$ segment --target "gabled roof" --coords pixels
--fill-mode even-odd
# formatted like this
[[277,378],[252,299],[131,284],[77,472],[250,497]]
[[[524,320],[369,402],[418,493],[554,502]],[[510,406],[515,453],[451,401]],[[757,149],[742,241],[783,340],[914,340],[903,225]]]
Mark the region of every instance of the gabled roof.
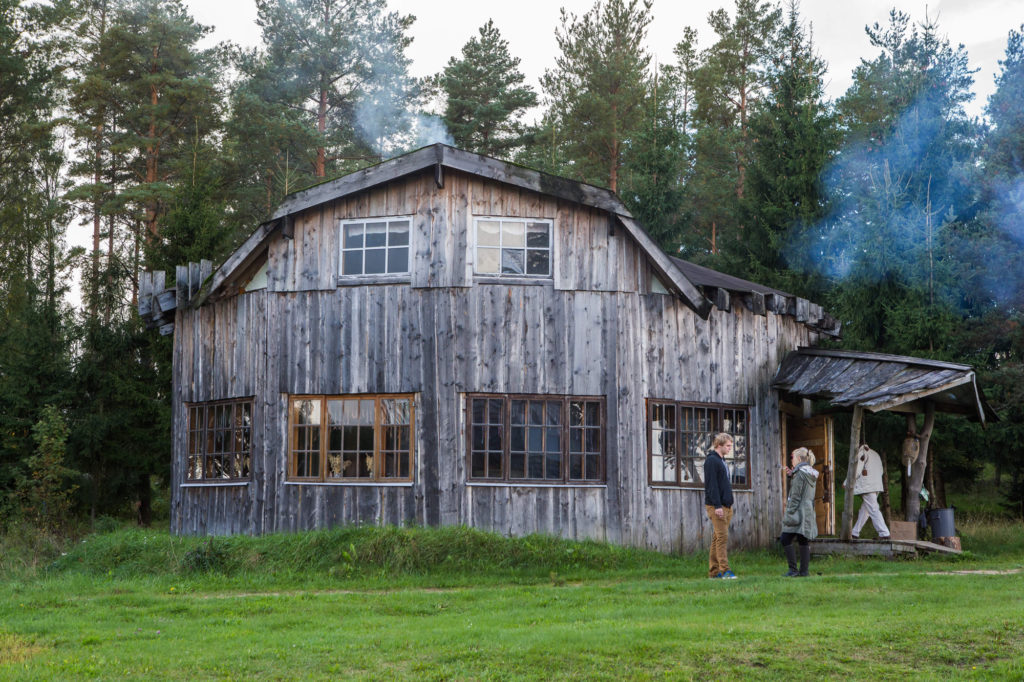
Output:
[[773,382],[773,388],[804,398],[829,400],[833,405],[844,407],[861,406],[874,412],[884,410],[920,412],[925,401],[934,402],[936,411],[963,414],[981,422],[998,421],[998,416],[985,400],[977,385],[975,374],[972,366],[912,357],[869,352],[834,350],[801,347],[785,356]]
[[362,191],[407,175],[433,169],[438,186],[443,186],[443,174],[445,167],[607,211],[637,243],[671,291],[703,318],[708,318],[712,304],[680,269],[676,261],[663,252],[632,216],[614,193],[606,189],[574,181],[440,144],[435,144],[292,194],[285,198],[268,222],[261,225],[219,268],[208,289],[200,293],[193,304],[201,303],[206,298],[228,288],[263,253],[263,248],[274,235],[281,231],[289,232],[291,216],[306,209]]

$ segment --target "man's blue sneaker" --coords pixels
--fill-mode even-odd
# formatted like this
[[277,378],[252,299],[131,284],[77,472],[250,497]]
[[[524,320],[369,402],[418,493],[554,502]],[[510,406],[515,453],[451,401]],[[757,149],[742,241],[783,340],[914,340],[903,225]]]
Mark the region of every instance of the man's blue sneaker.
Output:
[[709,576],[709,579],[719,579],[723,578],[723,574],[720,572],[715,575],[711,576]]
[[737,579],[736,575],[732,570],[728,570],[718,575],[720,578],[727,579]]

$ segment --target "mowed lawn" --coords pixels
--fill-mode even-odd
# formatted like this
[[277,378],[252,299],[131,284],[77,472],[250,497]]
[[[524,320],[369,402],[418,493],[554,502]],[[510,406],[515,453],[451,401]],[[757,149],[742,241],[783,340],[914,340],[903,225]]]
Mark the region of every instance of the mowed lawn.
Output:
[[[10,577],[0,583],[0,679],[444,679],[758,679],[838,677],[861,679],[1022,679],[1024,673],[1024,558],[1014,550],[957,560],[935,559],[900,561],[828,558],[814,561],[809,579],[782,579],[783,561],[771,552],[733,553],[737,581],[714,581],[703,578],[703,556],[603,559],[591,548],[587,561],[561,564],[562,573],[499,561],[480,569],[479,580],[466,567],[419,570],[360,569],[355,544],[340,571],[311,565],[269,574],[250,565],[221,572],[169,571],[149,576],[67,569]],[[140,541],[161,544],[180,541],[156,534]],[[249,553],[259,539],[245,539]]]

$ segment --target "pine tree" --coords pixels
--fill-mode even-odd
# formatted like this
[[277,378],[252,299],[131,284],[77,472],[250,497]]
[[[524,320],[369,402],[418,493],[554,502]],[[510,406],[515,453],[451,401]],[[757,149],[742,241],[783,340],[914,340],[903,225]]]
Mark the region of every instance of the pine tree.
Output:
[[561,26],[555,33],[560,52],[555,68],[546,72],[542,82],[558,142],[559,164],[565,173],[584,181],[618,189],[620,171],[625,163],[630,142],[643,126],[645,104],[648,94],[648,69],[650,57],[642,46],[651,17],[651,0],[608,0],[597,4],[580,18],[562,11]]
[[689,256],[701,258],[720,268],[729,264],[720,262],[723,252],[733,269],[746,239],[741,208],[747,189],[747,170],[752,158],[753,137],[750,132],[750,119],[754,108],[768,90],[767,63],[777,44],[777,35],[781,19],[781,10],[768,2],[757,0],[736,0],[734,18],[723,9],[712,12],[708,20],[717,37],[715,42],[700,55],[700,65],[692,76],[696,105],[693,116],[695,165],[687,186],[687,201],[694,206],[689,226],[691,235],[686,249]]
[[537,105],[537,95],[528,85],[524,85],[524,77],[519,68],[520,60],[510,55],[507,43],[490,19],[462,48],[460,58],[452,57],[438,79],[446,99],[443,120],[456,146],[488,156],[506,157],[513,150],[524,145],[524,129],[519,119],[525,110]]
[[[309,163],[315,178],[364,164],[382,151],[390,135],[405,133],[393,129],[388,119],[405,110],[404,104],[415,98],[414,82],[406,75],[408,63],[403,51],[411,39],[406,35],[414,17],[387,13],[385,0],[257,0],[258,22],[262,29],[266,53],[253,77],[274,86],[261,92],[278,110],[293,109],[317,135],[311,158],[294,159],[295,163]],[[360,128],[369,140],[359,137]]]

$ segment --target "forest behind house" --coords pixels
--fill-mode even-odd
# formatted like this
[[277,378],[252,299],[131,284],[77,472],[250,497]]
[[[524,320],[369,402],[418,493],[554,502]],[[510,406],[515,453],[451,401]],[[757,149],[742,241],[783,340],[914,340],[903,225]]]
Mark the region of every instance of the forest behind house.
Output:
[[[795,3],[740,0],[709,15],[714,37],[700,44],[695,29],[681,27],[672,62],[656,64],[644,42],[654,17],[650,0],[602,0],[581,16],[564,12],[555,32],[559,52],[536,90],[528,84],[498,25],[488,21],[433,77],[413,78],[407,53],[414,17],[391,12],[384,0],[256,0],[263,44],[251,50],[230,44],[202,47],[210,28],[197,24],[180,0],[0,0],[0,527],[19,520],[60,531],[75,520],[133,514],[146,525],[170,471],[170,339],[145,328],[135,311],[139,274],[206,258],[218,263],[268,216],[286,194],[437,141],[613,189],[666,252],[818,302],[844,325],[838,347],[971,363],[1000,421],[984,428],[958,417],[937,417],[928,482],[936,505],[945,506],[946,490],[969,490],[983,478],[1007,515],[1024,514],[1024,27],[1010,29],[995,88],[980,120],[965,113],[975,75],[952,27],[894,10],[885,23],[866,27],[870,43],[845,94],[831,102],[823,92],[829,72]],[[904,419],[873,414],[865,434],[897,469]],[[68,246],[70,229],[89,230],[87,247]]]

